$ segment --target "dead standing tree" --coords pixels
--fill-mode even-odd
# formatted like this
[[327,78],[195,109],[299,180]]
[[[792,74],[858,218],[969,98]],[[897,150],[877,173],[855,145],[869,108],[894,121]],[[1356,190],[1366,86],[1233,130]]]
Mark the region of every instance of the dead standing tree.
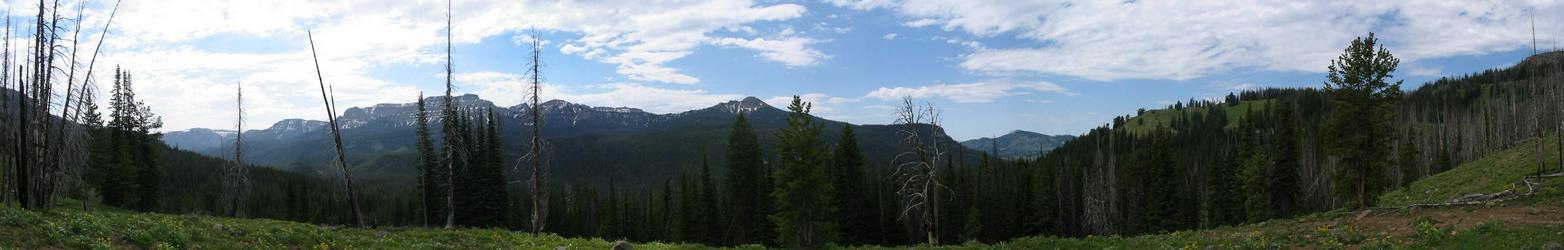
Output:
[[242,83],[236,83],[236,100],[235,98],[236,112],[235,135],[233,154],[233,162],[225,172],[223,185],[225,186],[224,200],[228,203],[226,209],[227,214],[231,217],[237,217],[242,216],[244,208],[243,204],[249,192],[250,184],[250,180],[248,174],[248,170],[244,164],[243,157],[243,129],[244,117],[243,94]]
[[[59,2],[50,3],[40,0],[33,35],[34,43],[23,56],[31,57],[26,65],[17,65],[13,75],[10,41],[10,20],[8,15],[6,32],[4,74],[0,76],[0,82],[15,83],[15,113],[10,117],[17,122],[12,132],[15,139],[11,167],[14,171],[6,174],[10,181],[5,185],[9,188],[13,184],[17,200],[22,207],[29,209],[43,209],[54,206],[54,199],[65,180],[78,181],[85,167],[87,154],[86,146],[92,139],[81,129],[70,129],[78,126],[80,114],[72,114],[73,107],[79,111],[83,105],[78,99],[87,99],[91,92],[91,63],[87,67],[85,80],[77,85],[75,74],[80,66],[77,56],[83,17],[79,8],[76,19],[64,18],[59,11]],[[59,84],[57,74],[64,75],[64,102],[58,104],[58,114],[53,113],[54,86]],[[118,7],[117,2],[99,39],[99,48]],[[70,39],[60,37],[62,33],[71,33]],[[63,45],[62,40],[69,40],[71,45]],[[92,55],[93,62],[98,54],[96,49]]]
[[546,224],[548,204],[548,197],[543,190],[546,186],[546,180],[548,173],[546,152],[546,144],[541,135],[541,128],[543,124],[539,93],[541,89],[540,57],[541,47],[540,37],[532,35],[531,65],[527,74],[531,75],[528,100],[532,103],[528,114],[531,119],[531,135],[529,152],[517,163],[529,163],[531,171],[529,183],[529,192],[532,200],[531,227],[531,232],[535,234],[541,233]]
[[459,119],[456,108],[455,100],[452,96],[453,84],[453,69],[451,37],[451,2],[448,0],[447,11],[447,63],[445,68],[446,88],[441,118],[442,124],[442,132],[446,173],[445,177],[446,195],[446,220],[445,229],[455,228],[455,193],[454,188],[455,162],[458,158],[457,154],[460,147],[456,141],[459,137],[455,121]]
[[323,79],[317,54],[316,53],[312,33],[307,30],[307,35],[309,39],[313,61],[317,72],[317,76],[320,86],[324,105],[328,114],[328,121],[330,132],[334,139],[335,152],[343,179],[345,192],[352,209],[352,218],[360,228],[365,226],[358,200],[353,188],[352,180],[348,166],[346,164],[342,143],[341,135],[335,118],[336,114],[333,98],[331,94],[327,92],[327,87]]
[[899,186],[897,193],[901,198],[900,219],[907,222],[918,231],[924,231],[928,244],[939,245],[940,201],[940,193],[948,188],[941,183],[937,164],[945,155],[939,140],[944,135],[939,127],[940,115],[937,109],[931,104],[920,106],[915,104],[910,97],[904,97],[903,106],[897,110],[898,119],[896,123],[904,127],[897,132],[902,144],[908,147],[908,151],[896,155],[893,159],[894,171],[891,176]]

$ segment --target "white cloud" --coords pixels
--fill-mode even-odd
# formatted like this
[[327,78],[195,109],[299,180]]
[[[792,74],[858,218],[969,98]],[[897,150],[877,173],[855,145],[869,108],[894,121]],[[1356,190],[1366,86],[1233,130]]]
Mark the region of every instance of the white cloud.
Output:
[[1068,90],[1061,86],[1049,82],[1039,81],[1022,82],[1010,81],[987,81],[982,82],[959,84],[937,84],[914,88],[900,87],[891,88],[881,87],[867,94],[866,97],[884,100],[896,100],[906,97],[920,98],[939,97],[962,103],[982,103],[991,102],[998,98],[1027,94],[1026,91],[1047,92],[1052,92],[1061,94],[1072,95]]
[[863,10],[892,6],[897,3],[893,0],[828,0],[833,4],[839,6],[847,7],[852,9]]
[[[859,100],[851,98],[831,96],[827,94],[819,93],[800,94],[799,97],[802,101],[811,103],[812,107],[811,114],[829,119],[838,120],[853,118],[842,113],[842,106],[851,103],[859,102]],[[766,103],[775,107],[784,109],[792,102],[793,96],[775,96],[764,100]]]
[[[1167,0],[1066,2],[1060,1],[936,0],[906,1],[841,1],[831,1],[836,5],[860,10],[887,9],[908,20],[902,24],[911,27],[938,27],[979,37],[1010,36],[1035,42],[1031,45],[989,49],[977,48],[961,59],[961,68],[990,74],[1019,73],[1072,76],[1095,80],[1138,79],[1162,79],[1185,80],[1240,68],[1287,71],[1320,72],[1352,39],[1376,31],[1388,48],[1405,62],[1453,56],[1483,54],[1522,48],[1529,40],[1527,9],[1534,9],[1544,21],[1547,13],[1564,13],[1564,1],[1297,1],[1272,0],[1245,2],[1171,1]],[[1542,34],[1564,32],[1564,28],[1543,23],[1538,32]]]
[[813,49],[808,45],[820,42],[814,39],[797,37],[787,37],[778,39],[756,38],[752,39],[726,38],[714,39],[711,43],[723,46],[740,47],[760,51],[759,55],[767,60],[781,63],[789,67],[809,66],[818,64],[820,60],[828,58],[825,54]]
[[[121,65],[138,76],[138,89],[157,112],[165,117],[169,131],[195,127],[228,127],[232,118],[213,114],[229,114],[233,83],[246,83],[250,122],[261,124],[286,118],[315,118],[321,106],[305,31],[312,28],[325,81],[336,86],[339,105],[347,107],[414,99],[417,89],[411,80],[385,77],[383,70],[444,64],[446,29],[445,1],[340,0],[336,1],[283,0],[265,1],[213,0],[125,1],[116,16],[98,66],[99,76],[107,75],[114,65]],[[527,39],[513,34],[532,30],[580,38],[546,41],[544,45],[557,46],[560,52],[615,66],[614,71],[624,79],[647,82],[698,83],[700,79],[668,65],[716,39],[737,39],[730,45],[755,50],[760,57],[791,67],[816,64],[829,56],[809,47],[824,41],[799,35],[755,37],[755,24],[799,19],[806,11],[804,5],[747,0],[605,1],[532,1],[474,0],[455,2],[452,9],[457,72],[463,70],[462,48],[496,36],[508,36],[513,43]],[[633,100],[633,93],[668,94],[657,98],[689,97],[703,102],[736,95],[718,95],[696,90],[658,89],[632,84],[603,85],[597,98],[620,92],[616,99]],[[82,45],[96,43],[97,31],[107,20],[112,0],[91,0],[87,5]],[[673,110],[696,105],[646,101],[648,110]],[[16,11],[14,18],[29,18],[24,11]]]
[[895,33],[889,33],[882,36],[882,39],[887,40],[892,40],[896,39],[899,35]]
[[[673,113],[709,107],[719,103],[742,98],[740,94],[719,94],[697,89],[675,89],[652,87],[634,83],[611,83],[607,84],[589,85],[583,88],[571,88],[564,85],[545,84],[539,96],[543,99],[558,99],[586,105],[604,107],[632,107],[655,113]],[[458,73],[455,78],[460,82],[477,88],[476,93],[481,97],[502,106],[512,106],[521,103],[530,92],[524,75],[499,72],[485,72]]]

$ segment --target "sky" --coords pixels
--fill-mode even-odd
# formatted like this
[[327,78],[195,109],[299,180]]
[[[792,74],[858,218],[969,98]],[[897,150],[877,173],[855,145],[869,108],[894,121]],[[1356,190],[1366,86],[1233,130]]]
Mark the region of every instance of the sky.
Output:
[[[443,95],[446,36],[452,37],[456,93],[472,93],[507,107],[523,101],[527,62],[534,36],[542,45],[544,97],[595,106],[632,107],[655,113],[678,113],[752,95],[781,108],[794,94],[814,103],[816,116],[862,124],[894,123],[893,109],[905,96],[940,108],[949,135],[964,140],[1023,130],[1052,134],[1079,134],[1141,108],[1156,109],[1182,100],[1219,98],[1230,92],[1267,87],[1320,87],[1328,64],[1355,38],[1373,32],[1402,62],[1395,75],[1409,89],[1438,78],[1511,65],[1531,54],[1533,15],[1538,45],[1548,51],[1564,28],[1564,2],[1549,0],[1511,1],[1196,1],[1140,0],[1118,1],[884,0],[768,1],[764,0],[656,1],[634,0],[455,0],[450,7],[454,29],[446,30],[446,1],[312,0],[123,0],[115,13],[112,0],[61,3],[66,16],[82,13],[79,56],[89,57],[102,36],[95,71],[105,75],[118,67],[132,74],[137,95],[164,119],[163,131],[234,127],[234,88],[244,85],[247,128],[263,128],[283,118],[325,119],[309,40],[312,34],[324,81],[332,85],[340,108],[414,102],[418,95]],[[30,30],[38,3],[6,1],[15,29]],[[100,34],[112,11],[114,19],[106,34]]]

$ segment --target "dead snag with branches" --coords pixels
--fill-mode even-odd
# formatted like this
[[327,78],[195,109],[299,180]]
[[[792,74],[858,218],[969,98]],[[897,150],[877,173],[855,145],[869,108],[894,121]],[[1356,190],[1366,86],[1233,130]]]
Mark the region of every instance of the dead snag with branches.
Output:
[[235,101],[236,109],[235,134],[232,163],[225,172],[223,185],[225,186],[224,200],[228,203],[226,209],[227,214],[231,217],[238,217],[243,216],[244,206],[244,201],[249,193],[250,181],[248,174],[248,170],[244,164],[243,157],[243,136],[244,112],[242,83],[236,83],[236,97]]
[[945,155],[939,139],[943,137],[943,132],[939,127],[941,121],[939,112],[932,104],[918,105],[914,103],[911,97],[903,97],[903,106],[898,109],[896,123],[903,127],[896,134],[909,150],[895,156],[892,161],[895,170],[891,176],[899,187],[896,192],[901,198],[900,219],[907,222],[910,227],[925,234],[929,245],[939,245],[939,222],[940,193],[947,189],[940,180],[937,164]]
[[[11,104],[10,99],[15,99],[14,113],[7,107],[6,121],[16,121],[9,131],[8,142],[13,142],[9,167],[3,176],[7,179],[2,197],[9,199],[13,193],[20,206],[29,209],[41,209],[53,207],[56,195],[67,185],[81,186],[91,138],[80,126],[82,99],[90,99],[92,68],[89,64],[86,70],[88,77],[78,84],[76,74],[81,65],[78,60],[79,42],[83,12],[79,7],[75,19],[62,15],[58,1],[52,4],[39,0],[31,50],[21,56],[31,57],[26,65],[13,65],[10,38],[10,16],[8,10],[3,67],[0,82],[14,85],[15,94],[8,94],[7,106]],[[54,103],[54,86],[65,86],[63,102]],[[117,10],[117,3],[104,29],[111,23]],[[70,38],[63,38],[61,34],[69,34]],[[103,39],[100,34],[99,48]]]
[[541,127],[543,126],[542,109],[540,105],[541,77],[540,66],[541,38],[533,34],[532,38],[531,61],[528,73],[531,77],[529,84],[530,94],[527,99],[532,103],[528,114],[531,119],[531,135],[529,152],[518,163],[530,163],[531,174],[529,182],[529,193],[533,202],[531,216],[531,232],[535,234],[542,232],[546,224],[548,204],[548,197],[543,190],[546,186],[546,179],[548,174],[546,152],[546,146],[541,134]]

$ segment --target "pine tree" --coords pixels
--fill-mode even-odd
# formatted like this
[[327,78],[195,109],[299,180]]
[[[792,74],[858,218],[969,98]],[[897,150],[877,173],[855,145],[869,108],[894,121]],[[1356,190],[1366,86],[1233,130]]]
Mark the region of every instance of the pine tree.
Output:
[[459,172],[457,207],[459,213],[458,224],[463,226],[478,227],[502,227],[507,219],[509,198],[505,188],[505,178],[500,164],[501,154],[498,124],[493,118],[493,112],[490,110],[479,116],[471,116],[473,120],[462,120],[462,132],[468,153],[463,155],[466,159]]
[[759,237],[772,228],[759,226],[766,220],[766,215],[759,210],[761,200],[768,199],[767,194],[761,192],[762,153],[758,139],[743,113],[736,117],[729,139],[726,155],[726,174],[725,185],[727,192],[725,211],[729,219],[725,228],[729,236],[728,241],[735,244],[754,243],[764,240]]
[[833,188],[825,161],[826,152],[819,137],[822,125],[816,124],[809,112],[812,105],[795,96],[789,107],[788,127],[776,134],[780,143],[778,147],[782,167],[777,174],[777,189],[771,194],[777,203],[777,211],[768,218],[776,224],[778,236],[777,241],[789,247],[800,248],[822,247],[834,241],[835,235],[835,227],[832,218],[836,208],[831,202],[833,195]]
[[481,157],[473,157],[477,151],[473,133],[472,121],[469,112],[459,112],[457,119],[448,121],[455,124],[455,133],[447,137],[454,137],[456,152],[450,159],[454,164],[452,185],[455,191],[450,195],[454,202],[450,209],[456,214],[454,226],[473,226],[480,212],[476,211],[477,204],[475,195],[478,185],[475,180],[474,167],[480,164]]
[[1360,37],[1352,42],[1338,60],[1333,60],[1328,69],[1328,79],[1325,84],[1325,92],[1331,96],[1332,108],[1324,124],[1328,153],[1341,159],[1333,175],[1338,193],[1355,200],[1354,207],[1361,209],[1372,205],[1375,196],[1382,187],[1384,166],[1390,166],[1390,150],[1394,137],[1395,103],[1401,94],[1400,89],[1401,81],[1388,82],[1400,61],[1383,47],[1376,48],[1378,41],[1371,32],[1367,38]]
[[440,169],[440,157],[435,153],[428,126],[429,118],[422,92],[417,102],[417,113],[415,113],[417,148],[419,156],[417,167],[419,171],[419,189],[422,193],[424,210],[422,215],[424,219],[423,225],[430,226],[444,218],[446,208],[443,169]]
[[1272,215],[1279,217],[1291,216],[1295,212],[1297,204],[1297,197],[1299,193],[1298,180],[1298,171],[1300,164],[1297,156],[1298,152],[1298,140],[1295,127],[1298,121],[1294,116],[1292,104],[1288,103],[1281,103],[1277,110],[1278,123],[1272,144],[1274,150],[1271,155],[1274,160],[1268,176],[1268,195],[1271,199]]
[[834,220],[841,225],[842,236],[841,243],[852,244],[864,244],[870,241],[868,236],[871,231],[874,208],[870,206],[870,198],[867,194],[871,191],[864,188],[865,182],[865,157],[858,145],[852,126],[844,126],[842,134],[836,145],[836,150],[832,155],[834,159],[832,164],[833,182],[835,190],[834,202],[840,208],[837,212]]
[[1401,176],[1399,184],[1403,187],[1409,186],[1418,176],[1419,162],[1418,156],[1420,153],[1413,143],[1412,138],[1417,138],[1415,130],[1409,128],[1401,146],[1398,158],[1400,176]]
[[486,147],[485,153],[487,166],[482,174],[482,184],[485,189],[485,200],[492,216],[489,226],[504,227],[509,218],[510,203],[506,177],[503,169],[504,149],[503,141],[501,137],[501,126],[492,109],[487,112]]
[[722,216],[721,211],[718,207],[718,200],[719,194],[715,183],[711,176],[709,165],[703,156],[702,167],[702,173],[700,179],[700,195],[697,201],[698,211],[697,223],[702,227],[706,227],[706,229],[702,230],[703,234],[698,236],[701,243],[709,245],[720,245],[723,239],[720,234],[725,232],[718,231]]
[[1241,166],[1238,173],[1242,191],[1236,194],[1242,195],[1244,212],[1247,222],[1257,222],[1270,218],[1271,206],[1267,183],[1270,178],[1270,160],[1267,153],[1263,149],[1263,145],[1259,143],[1259,135],[1248,135],[1249,139],[1240,153]]
[[697,243],[701,241],[700,237],[706,234],[701,230],[707,225],[701,225],[699,219],[701,215],[698,210],[697,205],[699,198],[698,184],[692,185],[688,177],[681,176],[678,203],[678,211],[676,230],[677,234],[675,239],[682,242]]
[[[1159,131],[1150,136],[1151,144],[1136,152],[1141,154],[1142,168],[1146,168],[1145,181],[1148,183],[1145,188],[1145,208],[1143,212],[1145,227],[1143,231],[1150,232],[1156,232],[1176,230],[1181,226],[1179,212],[1179,199],[1175,166],[1170,154],[1169,136],[1164,132]],[[1223,189],[1222,181],[1216,177],[1224,175],[1219,171],[1213,175],[1213,188],[1219,190]],[[1236,206],[1228,202],[1220,201],[1212,201],[1217,206]],[[1218,212],[1217,218],[1222,218],[1222,213]],[[1230,177],[1231,171],[1225,175]]]
[[161,195],[160,179],[162,174],[157,161],[158,156],[154,147],[158,136],[154,131],[161,127],[161,121],[145,104],[135,99],[132,76],[126,71],[122,71],[116,68],[110,102],[112,110],[108,126],[110,135],[107,148],[107,164],[98,167],[96,175],[98,190],[102,190],[105,204],[130,208],[145,212],[155,211],[160,205]]

